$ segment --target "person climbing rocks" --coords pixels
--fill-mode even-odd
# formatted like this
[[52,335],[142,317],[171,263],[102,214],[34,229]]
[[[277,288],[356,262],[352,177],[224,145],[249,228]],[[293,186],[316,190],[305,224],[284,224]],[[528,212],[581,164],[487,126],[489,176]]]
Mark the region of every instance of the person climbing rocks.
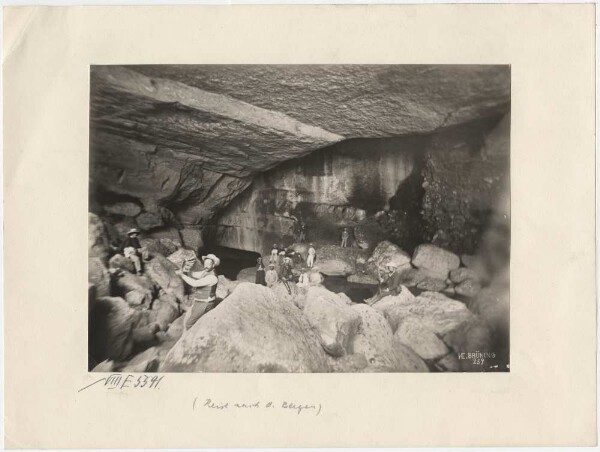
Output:
[[349,236],[349,233],[346,227],[345,229],[344,227],[341,238],[342,239],[341,243],[341,247],[345,247],[349,246],[347,244]]
[[273,287],[278,280],[278,275],[276,271],[275,270],[275,264],[271,263],[269,265],[269,270],[266,271],[265,278],[266,283],[267,287]]
[[307,270],[304,270],[300,275],[298,283],[298,287],[308,287],[310,282],[309,279],[309,274]]
[[290,296],[292,292],[290,285],[293,281],[292,262],[291,258],[285,256],[281,269],[281,280],[286,288]]
[[299,227],[299,243],[304,243],[304,242],[306,239],[306,226],[304,222],[305,221],[300,220]]
[[307,263],[308,268],[312,268],[316,259],[316,251],[313,244],[311,243],[308,250]]
[[262,260],[262,257],[258,257],[257,262],[255,283],[258,284],[262,285],[266,285],[265,274],[265,267]]
[[387,275],[378,274],[379,284],[378,294],[364,301],[371,306],[386,296],[391,295],[398,295],[402,289],[401,280],[401,275],[398,271],[398,265],[392,261],[386,264]]
[[279,251],[278,246],[277,244],[273,244],[273,245],[270,256],[269,263],[277,263],[278,261],[278,257]]
[[193,272],[188,276],[181,270],[176,271],[181,277],[192,289],[192,294],[189,296],[192,301],[192,307],[186,312],[185,328],[189,330],[197,321],[201,317],[207,312],[216,306],[216,292],[218,284],[218,279],[215,269],[220,263],[220,259],[212,253],[202,257],[204,269],[198,272]]
[[139,233],[139,229],[135,228],[131,228],[127,233],[127,238],[122,242],[121,249],[124,256],[133,262],[136,271],[138,275],[143,274],[142,262],[141,258],[143,254],[142,247],[138,239]]

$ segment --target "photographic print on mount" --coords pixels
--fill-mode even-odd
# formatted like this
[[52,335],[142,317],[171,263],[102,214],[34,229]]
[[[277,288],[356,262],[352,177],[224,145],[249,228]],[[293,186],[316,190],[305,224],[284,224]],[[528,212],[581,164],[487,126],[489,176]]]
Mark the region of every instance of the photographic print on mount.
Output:
[[90,67],[89,298],[88,370],[109,372],[509,372],[510,158],[511,68],[504,65],[198,65],[110,65]]

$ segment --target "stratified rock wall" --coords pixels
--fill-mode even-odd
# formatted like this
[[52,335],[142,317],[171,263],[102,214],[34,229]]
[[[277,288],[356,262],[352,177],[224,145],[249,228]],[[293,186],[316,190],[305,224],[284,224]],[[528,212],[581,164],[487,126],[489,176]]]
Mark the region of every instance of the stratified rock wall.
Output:
[[307,240],[325,239],[337,242],[341,227],[354,225],[377,211],[388,207],[389,199],[396,195],[398,188],[415,170],[415,154],[422,151],[428,140],[421,138],[405,138],[384,140],[356,140],[340,143],[300,159],[292,160],[256,177],[251,187],[231,203],[218,218],[216,236],[219,243],[224,246],[252,251],[263,252],[286,236],[298,235],[298,221],[304,221],[306,225]]

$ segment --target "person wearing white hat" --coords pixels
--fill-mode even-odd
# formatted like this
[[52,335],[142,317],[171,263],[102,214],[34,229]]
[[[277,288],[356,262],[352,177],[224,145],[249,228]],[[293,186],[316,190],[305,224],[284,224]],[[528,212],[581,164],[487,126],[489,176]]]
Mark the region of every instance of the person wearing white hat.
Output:
[[216,296],[216,292],[218,284],[218,278],[214,269],[220,264],[220,259],[212,253],[202,257],[204,269],[198,272],[193,272],[186,276],[182,270],[176,271],[181,277],[192,289],[191,299],[193,304],[186,314],[185,324],[185,328],[188,329],[203,315],[215,306]]
[[138,238],[139,233],[139,229],[135,228],[131,228],[127,233],[127,238],[123,242],[121,246],[122,251],[124,256],[132,261],[136,270],[137,274],[143,274],[142,263],[140,257],[142,254],[142,248]]

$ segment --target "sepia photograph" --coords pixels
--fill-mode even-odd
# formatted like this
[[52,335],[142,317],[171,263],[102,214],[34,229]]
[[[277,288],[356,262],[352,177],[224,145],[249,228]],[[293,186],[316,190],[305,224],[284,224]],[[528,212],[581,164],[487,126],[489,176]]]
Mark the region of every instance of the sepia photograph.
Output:
[[359,372],[508,372],[510,368],[509,326],[511,66],[505,65],[95,65],[90,67],[89,100],[88,309],[88,372],[354,373]]

